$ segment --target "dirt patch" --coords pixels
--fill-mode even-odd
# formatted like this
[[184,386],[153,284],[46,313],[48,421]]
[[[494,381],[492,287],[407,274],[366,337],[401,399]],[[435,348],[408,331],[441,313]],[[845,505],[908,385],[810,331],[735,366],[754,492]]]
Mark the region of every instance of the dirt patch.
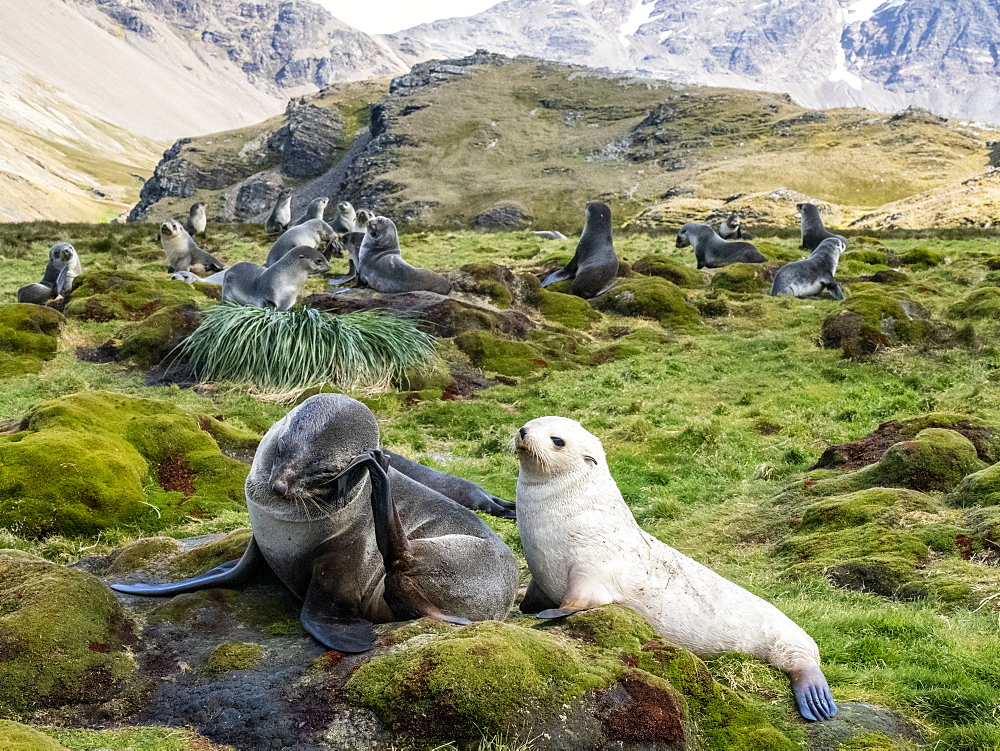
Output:
[[653,685],[642,679],[642,674],[636,671],[627,674],[621,678],[619,685],[604,693],[600,700],[597,715],[601,721],[608,736],[617,740],[636,743],[667,743],[674,747],[682,748],[686,746],[686,732],[684,726],[684,709],[675,692]]
[[158,482],[164,490],[171,492],[180,492],[185,499],[194,494],[195,490],[194,484],[195,474],[184,456],[176,456],[160,464],[157,470]]

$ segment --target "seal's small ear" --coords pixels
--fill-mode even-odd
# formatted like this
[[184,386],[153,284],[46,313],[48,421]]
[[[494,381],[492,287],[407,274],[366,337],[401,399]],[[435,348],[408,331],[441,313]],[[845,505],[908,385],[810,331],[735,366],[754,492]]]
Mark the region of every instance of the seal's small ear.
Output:
[[597,463],[596,459],[588,455],[584,455],[583,458],[585,461],[597,466],[598,463]]

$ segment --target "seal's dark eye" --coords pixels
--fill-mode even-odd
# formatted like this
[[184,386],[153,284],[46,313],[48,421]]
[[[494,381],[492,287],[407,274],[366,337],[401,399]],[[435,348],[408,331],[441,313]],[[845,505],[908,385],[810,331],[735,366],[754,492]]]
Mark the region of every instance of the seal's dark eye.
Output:
[[550,438],[555,446],[561,448],[565,446],[565,442],[562,438],[554,436]]

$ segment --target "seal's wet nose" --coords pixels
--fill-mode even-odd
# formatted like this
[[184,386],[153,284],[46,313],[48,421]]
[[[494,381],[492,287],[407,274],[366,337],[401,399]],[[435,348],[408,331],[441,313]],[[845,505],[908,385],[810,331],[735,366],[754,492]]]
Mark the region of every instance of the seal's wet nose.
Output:
[[522,440],[526,437],[527,433],[527,431],[525,427],[521,427],[518,432],[519,432],[520,437]]

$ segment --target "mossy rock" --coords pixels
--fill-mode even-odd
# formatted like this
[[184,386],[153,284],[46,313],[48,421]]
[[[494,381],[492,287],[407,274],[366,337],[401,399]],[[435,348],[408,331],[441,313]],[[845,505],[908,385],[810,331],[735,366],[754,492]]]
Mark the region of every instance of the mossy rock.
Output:
[[263,657],[264,649],[260,644],[229,641],[216,647],[209,656],[206,666],[206,670],[211,673],[220,674],[235,670],[246,670],[251,669],[257,665]]
[[199,546],[180,555],[170,561],[168,569],[172,578],[181,579],[190,578],[201,574],[224,563],[241,558],[246,550],[252,536],[252,530],[248,528],[242,528],[230,532],[222,539]]
[[111,591],[90,574],[44,561],[29,560],[0,551],[0,709],[13,713],[23,713],[35,708],[56,707],[78,703],[100,703],[123,695],[136,671],[136,666],[127,649],[138,641],[133,626]]
[[908,314],[903,301],[876,291],[863,291],[853,295],[841,303],[839,310],[826,318],[822,326],[822,343],[825,348],[842,348],[846,357],[856,359],[899,343],[913,344],[934,339],[937,329],[931,321]]
[[602,318],[601,314],[594,310],[586,300],[574,295],[550,291],[546,289],[540,289],[536,295],[538,309],[545,317],[557,323],[570,328],[587,330],[594,323]]
[[219,286],[197,283],[192,285],[165,277],[159,277],[124,271],[91,271],[76,278],[65,310],[66,316],[97,321],[124,320],[138,321],[161,309],[186,304],[201,306],[218,299],[221,293]]
[[724,290],[740,293],[761,293],[769,290],[774,277],[774,268],[762,264],[744,263],[736,263],[725,266],[714,273],[711,279],[710,286],[711,290]]
[[795,561],[795,570],[824,574],[838,586],[888,596],[895,596],[914,579],[920,566],[932,553],[956,556],[958,552],[956,539],[963,530],[955,524],[953,516],[938,501],[920,492],[895,488],[873,488],[818,500],[806,508],[796,529],[779,544],[779,551]]
[[138,570],[148,568],[169,557],[177,555],[181,549],[180,545],[175,539],[167,537],[151,537],[141,539],[110,555],[99,567],[98,573],[120,576],[133,573]]
[[656,277],[640,277],[620,281],[616,286],[596,299],[593,304],[600,310],[620,315],[650,318],[655,320],[665,327],[676,329],[689,333],[697,333],[706,330],[695,309],[689,305],[685,296],[679,287],[667,280]]
[[962,299],[948,307],[945,312],[946,317],[954,319],[1000,319],[1000,287],[985,287],[974,290]]
[[940,253],[921,246],[917,246],[908,251],[899,258],[900,263],[919,268],[927,268],[939,265],[945,262],[945,257]]
[[37,730],[22,724],[8,720],[0,720],[0,747],[6,751],[67,751],[65,747],[49,736]]
[[662,255],[654,254],[647,254],[633,264],[632,269],[635,273],[645,276],[656,276],[667,280],[682,288],[701,289],[704,285],[704,279],[702,273],[698,270]]
[[993,506],[1000,506],[1000,464],[995,464],[986,468],[968,475],[958,484],[950,494],[946,496],[946,500],[950,505],[958,507]]
[[249,467],[223,455],[215,438],[201,425],[212,426],[211,419],[188,413],[167,402],[96,391],[74,394],[41,404],[28,415],[20,432],[0,437],[0,523],[23,536],[37,538],[54,534],[91,535],[110,527],[135,524],[144,531],[155,531],[192,515],[202,517],[244,508],[243,486]]
[[549,367],[549,363],[538,349],[529,343],[500,338],[487,331],[466,331],[455,338],[456,346],[469,357],[473,364],[482,369],[508,376],[517,377],[529,375],[541,369]]
[[886,252],[868,249],[864,250],[849,251],[841,257],[841,261],[849,261],[872,265],[887,265],[888,261],[888,256]]
[[123,330],[120,335],[120,341],[117,345],[115,359],[133,364],[141,368],[151,368],[165,359],[180,343],[197,329],[202,319],[201,311],[195,304],[189,303],[159,310],[138,323]]
[[906,273],[892,269],[884,269],[878,271],[867,280],[878,284],[893,285],[901,285],[910,282],[910,277]]
[[461,266],[460,271],[468,274],[475,280],[475,284],[469,291],[488,297],[495,306],[501,308],[510,308],[515,301],[516,291],[522,283],[517,275],[508,268],[491,262],[481,262]]
[[54,308],[24,303],[0,305],[0,378],[40,372],[43,362],[54,358],[57,351],[59,332],[66,319]]
[[1000,256],[994,256],[986,259],[984,262],[985,267],[992,271],[1000,271]]

